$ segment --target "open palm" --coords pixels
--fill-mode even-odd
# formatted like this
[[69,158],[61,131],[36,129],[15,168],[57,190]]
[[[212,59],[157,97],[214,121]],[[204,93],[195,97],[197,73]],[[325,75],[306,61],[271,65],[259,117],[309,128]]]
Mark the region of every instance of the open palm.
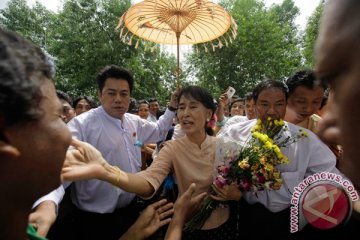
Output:
[[70,150],[67,152],[61,175],[63,180],[68,181],[72,181],[85,180],[90,179],[97,178],[103,174],[105,170],[103,166],[106,162],[103,158],[100,152],[91,145],[87,143],[79,141],[80,140],[73,139],[71,145],[75,147],[75,149]]

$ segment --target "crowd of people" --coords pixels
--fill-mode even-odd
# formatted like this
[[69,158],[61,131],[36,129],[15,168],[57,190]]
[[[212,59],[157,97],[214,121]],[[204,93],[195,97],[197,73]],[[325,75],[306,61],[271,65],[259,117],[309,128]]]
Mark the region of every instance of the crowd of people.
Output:
[[[102,239],[219,239],[266,238],[271,234],[280,239],[338,239],[357,233],[360,223],[357,214],[360,210],[358,201],[353,203],[354,210],[346,223],[325,231],[308,225],[297,233],[290,233],[290,210],[292,194],[295,187],[310,175],[322,172],[334,173],[352,181],[357,190],[360,186],[360,163],[357,152],[360,114],[358,106],[360,95],[360,27],[359,22],[360,2],[355,0],[328,0],[326,5],[315,50],[316,66],[315,70],[299,70],[288,78],[286,82],[264,78],[247,96],[229,98],[225,92],[216,100],[206,89],[194,85],[177,89],[172,93],[165,111],[158,115],[160,105],[156,99],[140,100],[131,108],[131,97],[135,80],[129,70],[111,64],[101,69],[96,77],[99,95],[99,106],[91,97],[81,96],[72,101],[66,93],[54,88],[52,67],[47,55],[38,47],[13,32],[0,29],[0,134],[1,224],[0,239]],[[307,137],[280,150],[290,160],[289,164],[276,166],[281,173],[282,185],[276,190],[263,189],[255,194],[241,191],[237,185],[213,186],[213,177],[217,140],[223,138],[246,142],[259,119],[264,122],[268,119],[285,120],[285,127],[292,132],[307,129]],[[185,225],[201,205],[212,185],[215,192],[211,197],[224,203],[214,209],[200,229],[183,231]],[[172,202],[157,195],[169,176],[178,189],[176,202]],[[289,138],[289,133],[281,132],[278,138]],[[150,161],[144,157],[145,152],[152,157]],[[320,111],[327,100],[324,113]]]

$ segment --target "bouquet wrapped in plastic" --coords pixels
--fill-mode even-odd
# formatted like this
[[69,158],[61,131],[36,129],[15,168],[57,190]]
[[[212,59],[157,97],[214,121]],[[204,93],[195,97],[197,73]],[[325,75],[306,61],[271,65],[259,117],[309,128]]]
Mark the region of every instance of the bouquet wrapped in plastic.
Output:
[[[280,171],[276,167],[276,165],[289,163],[289,159],[281,152],[280,148],[285,147],[301,138],[306,137],[307,133],[302,130],[294,136],[283,138],[283,132],[288,130],[285,124],[282,120],[276,120],[269,118],[265,122],[261,122],[261,120],[257,120],[256,125],[252,128],[250,137],[245,142],[241,142],[225,138],[219,138],[217,141],[217,149],[214,173],[214,184],[220,187],[236,183],[240,191],[253,192],[261,191],[265,189],[272,190],[278,190],[282,185],[282,179]],[[219,206],[222,202],[216,200],[208,196],[205,200],[203,205],[200,209],[185,226],[185,231],[190,231],[201,228],[214,209]],[[216,195],[214,190],[210,188],[208,193]]]

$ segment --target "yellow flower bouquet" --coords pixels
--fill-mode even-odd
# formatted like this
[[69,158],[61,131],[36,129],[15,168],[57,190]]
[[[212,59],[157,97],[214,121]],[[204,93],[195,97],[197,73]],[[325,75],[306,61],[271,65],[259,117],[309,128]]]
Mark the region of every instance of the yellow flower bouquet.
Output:
[[[288,130],[283,120],[276,120],[269,118],[264,122],[258,119],[251,131],[251,135],[248,140],[244,143],[228,139],[219,139],[217,148],[222,160],[218,162],[215,167],[215,177],[213,183],[220,187],[231,184],[235,182],[240,190],[243,191],[256,193],[265,189],[272,190],[279,190],[282,185],[282,179],[280,171],[275,166],[289,163],[289,159],[280,151],[281,147],[285,147],[299,139],[307,136],[307,132],[301,130],[298,134],[284,138],[283,132]],[[201,228],[211,213],[221,202],[214,199],[209,196],[205,200],[203,205],[200,209],[185,226],[185,231],[190,231]],[[208,193],[217,195],[211,187]]]

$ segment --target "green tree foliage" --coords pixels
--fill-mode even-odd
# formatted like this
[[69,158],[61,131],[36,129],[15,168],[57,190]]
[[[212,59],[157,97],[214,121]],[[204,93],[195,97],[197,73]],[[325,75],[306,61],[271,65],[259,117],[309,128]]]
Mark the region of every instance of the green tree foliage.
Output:
[[51,11],[47,10],[44,6],[37,2],[33,8],[27,6],[26,0],[13,0],[9,2],[7,8],[0,10],[0,25],[11,30],[21,33],[25,37],[35,43],[45,48],[48,45],[50,29],[51,29],[51,24],[54,20],[55,16]]
[[228,86],[232,86],[237,90],[237,94],[241,96],[247,92],[252,90],[257,83],[265,78],[280,79],[282,80],[301,65],[301,57],[299,47],[299,39],[294,21],[299,12],[298,8],[294,4],[292,0],[286,0],[280,5],[274,5],[267,9],[262,1],[258,0],[238,0],[224,1],[222,3],[228,9],[238,25],[238,34],[235,40],[227,46],[212,52],[205,52],[203,47],[198,53],[194,51],[194,53],[190,56],[188,72],[192,73],[199,80],[199,84],[206,87],[215,94],[219,94],[225,91]]
[[305,31],[305,33],[303,41],[303,51],[302,51],[305,61],[304,65],[308,68],[312,69],[314,66],[314,46],[318,35],[320,20],[322,14],[324,9],[324,0],[322,0],[317,7],[313,13],[309,18]]
[[[57,88],[68,92],[74,97],[81,94],[96,96],[97,88],[95,80],[95,76],[102,67],[109,64],[114,64],[129,68],[135,75],[135,85],[133,96],[138,99],[147,99],[151,97],[157,97],[163,105],[169,100],[170,90],[175,88],[175,77],[176,61],[175,56],[160,50],[159,46],[150,44],[152,51],[146,50],[141,43],[138,49],[134,47],[135,37],[132,46],[128,46],[129,38],[123,41],[119,40],[119,31],[114,31],[119,18],[131,5],[131,0],[65,0],[63,7],[56,13],[49,11],[38,2],[32,7],[26,6],[26,0],[11,0],[5,9],[0,10],[0,26],[16,31],[42,47],[55,57],[57,73],[55,79]],[[206,88],[216,96],[225,91],[228,86],[233,86],[241,97],[246,92],[251,90],[257,83],[265,78],[284,79],[302,66],[303,61],[307,67],[313,67],[313,47],[318,31],[319,19],[325,2],[323,0],[309,20],[301,45],[299,34],[294,21],[300,12],[292,0],[285,0],[280,4],[275,4],[267,9],[262,0],[223,0],[219,3],[232,15],[238,25],[237,38],[226,47],[218,48],[213,52],[211,44],[205,45],[209,51],[207,53],[203,45],[198,45],[199,52],[194,51],[188,55],[187,65],[183,73],[181,82],[183,86],[196,83]],[[219,44],[214,41],[213,45]]]
[[56,60],[56,74],[55,79],[56,87],[69,93],[73,96],[84,95],[97,96],[97,87],[95,78],[100,69],[106,65],[111,64],[122,66],[131,70],[135,78],[135,87],[132,95],[137,99],[143,98],[147,99],[154,96],[164,103],[168,100],[175,83],[175,77],[172,71],[175,67],[175,58],[165,53],[161,52],[159,47],[154,47],[152,51],[145,51],[141,48],[136,49],[119,39],[119,32],[115,30],[119,18],[131,5],[131,0],[66,0],[62,9],[57,13],[48,12],[39,2],[32,8],[28,7],[25,0],[13,0],[1,13],[0,23],[4,26],[21,34],[46,49]]

